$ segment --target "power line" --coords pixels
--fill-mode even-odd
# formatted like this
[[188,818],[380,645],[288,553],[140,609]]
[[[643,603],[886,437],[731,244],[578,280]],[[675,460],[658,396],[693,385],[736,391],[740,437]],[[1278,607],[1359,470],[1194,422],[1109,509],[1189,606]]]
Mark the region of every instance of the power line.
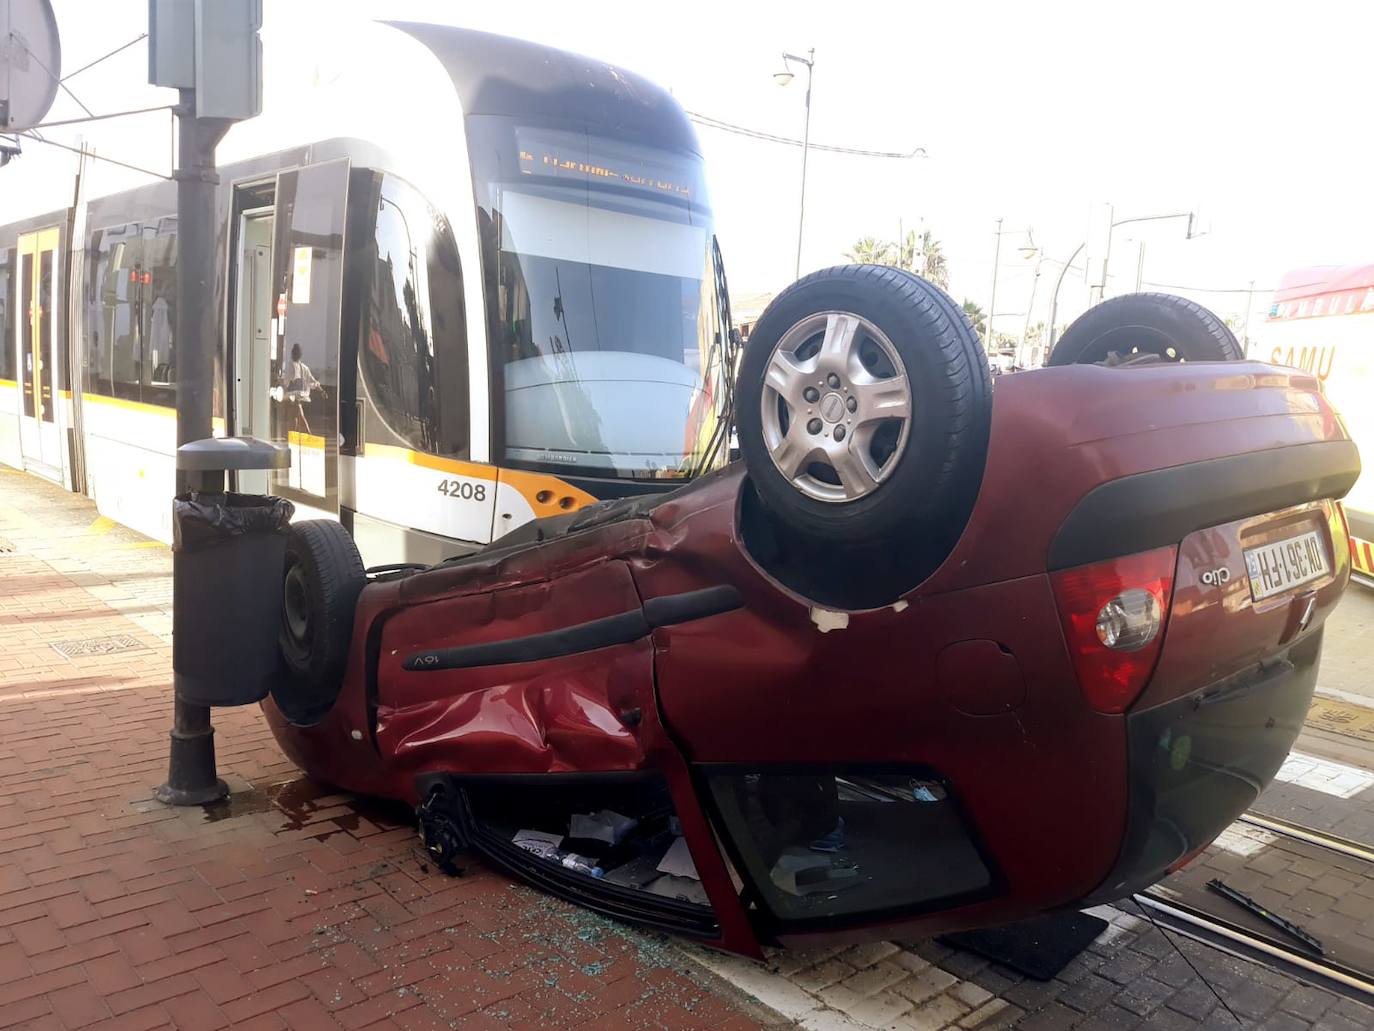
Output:
[[1142,280],[1142,285],[1160,289],[1194,292],[1232,294],[1265,293],[1271,293],[1280,288],[1263,286],[1231,288],[1214,288],[1162,283]]
[[43,71],[47,73],[67,95],[89,116],[94,117],[94,112],[86,106],[64,82],[61,78],[50,69],[46,65],[33,50],[25,45],[25,51]]
[[84,117],[39,123],[35,125],[5,130],[11,134],[36,133],[40,129],[51,128],[75,124],[83,124],[89,122],[175,109],[175,105],[161,105],[152,107],[128,110],[101,115],[91,115]]
[[807,146],[809,149],[850,155],[894,159],[909,159],[928,156],[924,147],[918,147],[909,152],[889,152],[814,143],[806,143],[802,140],[753,129],[731,123],[695,112],[686,111],[692,121],[707,127],[763,141],[799,147]]
[[60,83],[68,80],[147,38],[147,33],[143,33],[126,43],[110,51],[98,58],[62,77]]
[[31,133],[23,133],[21,137],[39,142],[75,153],[82,154],[91,159],[101,161],[151,176],[163,180],[171,181],[173,177],[146,168],[103,156],[89,150],[75,147],[55,141],[41,138]]

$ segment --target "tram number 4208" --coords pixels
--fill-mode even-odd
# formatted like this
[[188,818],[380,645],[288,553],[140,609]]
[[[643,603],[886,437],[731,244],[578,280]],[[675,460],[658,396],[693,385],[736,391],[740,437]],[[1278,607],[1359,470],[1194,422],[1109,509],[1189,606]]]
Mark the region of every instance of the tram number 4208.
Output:
[[487,496],[487,485],[480,483],[475,484],[466,480],[456,479],[444,479],[439,482],[437,491],[453,500],[478,501],[485,501]]

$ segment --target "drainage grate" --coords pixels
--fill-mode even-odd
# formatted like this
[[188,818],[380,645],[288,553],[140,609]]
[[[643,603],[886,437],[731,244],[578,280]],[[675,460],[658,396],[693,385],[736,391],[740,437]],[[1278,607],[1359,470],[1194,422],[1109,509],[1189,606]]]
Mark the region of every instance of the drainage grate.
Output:
[[134,650],[141,650],[145,647],[136,639],[128,635],[117,635],[108,637],[67,640],[52,643],[52,647],[59,653],[68,658],[109,654]]

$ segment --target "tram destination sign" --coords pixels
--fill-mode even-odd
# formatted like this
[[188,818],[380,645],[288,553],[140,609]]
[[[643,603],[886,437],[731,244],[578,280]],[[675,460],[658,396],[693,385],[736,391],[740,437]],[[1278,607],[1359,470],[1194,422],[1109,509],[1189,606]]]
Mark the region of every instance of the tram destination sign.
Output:
[[602,141],[582,133],[521,127],[516,130],[520,174],[530,176],[564,178],[621,185],[647,192],[689,198],[693,197],[693,186],[682,178],[682,166],[669,160],[666,155],[636,145],[613,141]]

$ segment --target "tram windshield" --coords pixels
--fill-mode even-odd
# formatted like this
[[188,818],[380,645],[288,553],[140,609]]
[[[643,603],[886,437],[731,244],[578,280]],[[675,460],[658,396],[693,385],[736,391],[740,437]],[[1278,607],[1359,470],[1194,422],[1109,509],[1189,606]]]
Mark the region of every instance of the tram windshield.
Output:
[[508,464],[592,475],[649,478],[688,476],[722,462],[729,331],[700,157],[571,130],[528,127],[498,116],[469,117],[469,138],[483,229],[500,460]]

